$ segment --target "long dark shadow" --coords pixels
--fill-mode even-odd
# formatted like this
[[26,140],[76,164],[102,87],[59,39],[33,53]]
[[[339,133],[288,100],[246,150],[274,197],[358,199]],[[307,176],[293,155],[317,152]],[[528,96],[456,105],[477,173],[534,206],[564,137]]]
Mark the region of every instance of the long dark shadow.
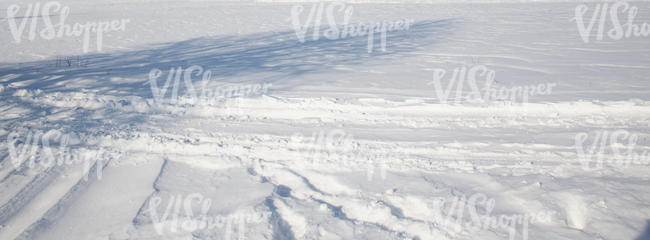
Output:
[[[290,81],[308,73],[328,71],[335,65],[373,64],[373,60],[405,56],[409,53],[441,41],[453,32],[455,20],[450,19],[416,22],[407,30],[387,32],[387,51],[382,51],[379,47],[379,33],[375,34],[374,49],[369,54],[367,46],[367,36],[361,36],[330,40],[321,36],[318,40],[311,40],[309,30],[305,42],[299,42],[294,31],[275,33],[262,33],[239,36],[204,37],[178,42],[152,45],[149,49],[114,53],[89,54],[81,57],[86,62],[85,66],[68,69],[54,66],[54,59],[14,64],[0,64],[0,77],[13,74],[13,78],[0,83],[6,85],[22,81],[21,88],[63,92],[77,91],[81,88],[97,90],[102,94],[110,91],[112,95],[134,95],[151,97],[151,92],[147,93],[149,87],[142,84],[148,80],[148,74],[151,69],[158,68],[165,71],[173,67],[187,67],[195,64],[212,71],[212,75],[217,78],[240,77],[252,74],[269,73],[265,78],[265,82]],[[82,79],[89,86],[75,87],[64,84],[54,84],[58,81]],[[109,82],[110,77],[133,78],[141,78],[143,81],[131,81],[127,83]]]

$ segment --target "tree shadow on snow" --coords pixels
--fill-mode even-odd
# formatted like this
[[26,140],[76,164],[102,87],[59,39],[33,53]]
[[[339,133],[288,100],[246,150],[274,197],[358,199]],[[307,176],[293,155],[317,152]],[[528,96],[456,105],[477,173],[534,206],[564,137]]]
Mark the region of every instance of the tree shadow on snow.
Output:
[[[386,51],[380,50],[379,33],[374,35],[374,48],[368,53],[368,36],[360,36],[331,40],[321,36],[318,40],[311,40],[311,31],[307,31],[304,42],[299,42],[294,31],[259,33],[240,36],[228,36],[204,37],[171,43],[155,44],[146,49],[111,53],[98,53],[79,56],[84,62],[83,66],[67,68],[55,65],[55,59],[51,59],[13,64],[0,64],[0,84],[6,88],[0,95],[4,108],[0,109],[0,114],[7,113],[16,107],[25,109],[21,115],[9,119],[5,118],[5,123],[21,124],[60,111],[61,108],[41,104],[37,101],[25,101],[12,95],[21,89],[40,90],[45,93],[57,92],[66,93],[91,91],[98,95],[107,95],[118,98],[128,99],[132,95],[151,100],[152,96],[148,75],[153,68],[161,69],[164,74],[158,81],[160,86],[170,68],[198,65],[212,72],[212,79],[225,83],[270,83],[274,86],[283,85],[285,91],[305,83],[302,77],[308,74],[326,72],[340,66],[372,65],[394,61],[426,47],[443,41],[452,34],[457,24],[456,19],[444,19],[414,22],[408,30],[388,32]],[[45,123],[48,127],[58,124],[67,125],[72,121],[83,121],[91,115],[100,116],[116,124],[121,123],[135,124],[147,120],[141,115],[124,113],[119,110],[98,112],[80,108],[59,121]],[[83,124],[101,124],[86,120]],[[192,76],[194,82],[201,78]],[[179,89],[180,95],[185,90]]]
[[[321,37],[317,40],[311,40],[311,31],[306,32],[305,42],[299,42],[294,31],[271,33],[262,33],[239,36],[204,37],[172,43],[156,44],[149,49],[112,53],[91,54],[80,57],[86,62],[85,66],[68,69],[54,66],[54,59],[7,65],[0,67],[0,79],[6,79],[9,75],[14,77],[0,83],[6,86],[20,83],[21,88],[65,92],[86,89],[98,90],[100,94],[123,95],[136,95],[144,97],[151,97],[149,86],[142,84],[148,81],[148,72],[155,67],[166,73],[172,67],[188,67],[195,64],[211,70],[213,77],[227,81],[257,74],[264,77],[263,82],[291,82],[290,86],[300,85],[297,78],[305,74],[330,70],[337,66],[365,64],[373,64],[374,60],[389,59],[398,59],[429,45],[435,44],[450,35],[455,21],[451,19],[416,22],[407,30],[387,32],[387,51],[383,52],[379,47],[379,34],[375,34],[374,48],[370,54],[367,50],[367,36],[361,36],[332,40]],[[64,80],[71,84],[59,84]],[[120,81],[125,78],[130,80]]]

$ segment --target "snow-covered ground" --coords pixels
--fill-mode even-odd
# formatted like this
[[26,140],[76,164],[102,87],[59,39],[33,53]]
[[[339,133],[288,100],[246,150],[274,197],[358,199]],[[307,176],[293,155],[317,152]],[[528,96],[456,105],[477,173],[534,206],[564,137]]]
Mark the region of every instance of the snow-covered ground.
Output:
[[[322,3],[138,0],[68,0],[55,2],[1,0],[0,9],[0,239],[554,239],[650,239],[650,24],[650,2],[472,1],[481,3],[438,1],[386,1]],[[374,34],[343,35],[346,27],[373,26]],[[101,35],[93,26],[103,26]]]

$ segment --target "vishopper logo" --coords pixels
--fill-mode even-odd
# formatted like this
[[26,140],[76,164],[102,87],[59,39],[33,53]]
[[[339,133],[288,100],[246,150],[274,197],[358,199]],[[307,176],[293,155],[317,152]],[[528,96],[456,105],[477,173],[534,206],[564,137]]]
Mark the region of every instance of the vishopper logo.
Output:
[[[434,85],[436,97],[444,104],[448,104],[455,85],[455,95],[452,103],[456,104],[460,104],[464,101],[475,102],[506,101],[512,104],[519,103],[526,108],[530,96],[543,95],[551,94],[552,88],[557,85],[554,83],[548,83],[533,85],[506,87],[496,87],[496,72],[488,68],[484,65],[472,65],[471,67],[463,66],[455,68],[452,73],[448,73],[446,69],[434,69],[433,74],[433,81],[429,82],[428,85]],[[443,84],[443,81],[447,82],[446,88]],[[478,86],[482,83],[482,87]],[[470,91],[466,91],[468,87]]]
[[[587,171],[603,169],[607,165],[616,168],[626,168],[633,164],[646,166],[650,165],[650,156],[647,151],[640,152],[637,150],[637,143],[639,138],[638,134],[631,133],[625,130],[618,130],[613,132],[607,131],[597,131],[592,134],[586,133],[578,133],[575,137],[575,146],[578,157],[583,169]],[[588,139],[592,138],[590,147]]]
[[322,131],[312,133],[311,136],[305,136],[301,133],[297,133],[292,136],[289,145],[290,150],[294,152],[299,162],[292,163],[292,166],[317,169],[329,167],[341,167],[348,168],[352,167],[361,168],[365,168],[366,172],[367,180],[372,181],[376,175],[382,180],[386,180],[386,174],[387,166],[386,161],[397,157],[395,152],[391,151],[387,153],[379,153],[375,154],[369,153],[362,154],[358,148],[359,144],[355,142],[352,134],[349,134],[342,130],[334,130],[328,131],[320,130]]
[[[328,3],[321,2],[312,4],[311,8],[304,22],[301,21],[301,16],[305,9],[303,5],[296,5],[291,8],[291,21],[298,39],[303,44],[306,40],[306,34],[311,28],[312,34],[312,40],[316,41],[320,39],[321,35],[330,40],[344,39],[351,37],[358,37],[367,36],[367,52],[370,53],[374,50],[375,34],[380,34],[379,38],[382,51],[386,51],[387,39],[387,32],[409,30],[410,26],[415,21],[411,19],[403,19],[395,21],[386,21],[371,23],[350,24],[351,19],[354,11],[352,6],[347,6],[343,3],[338,2]],[[323,17],[324,13],[329,28],[321,32],[321,25],[324,21]],[[338,18],[334,15],[340,14]]]
[[26,133],[12,132],[7,136],[7,147],[11,161],[15,169],[19,171],[24,168],[45,170],[57,166],[83,164],[84,180],[88,180],[91,168],[94,166],[97,178],[101,180],[104,163],[114,159],[118,159],[122,157],[122,153],[117,151],[101,148],[96,150],[90,149],[86,149],[79,147],[73,149],[70,145],[82,143],[82,142],[93,145],[98,141],[87,135],[71,133],[67,133],[57,130],[51,130],[44,132],[39,130],[31,131],[31,130]]
[[[22,6],[16,4],[10,5],[7,9],[7,21],[15,43],[19,43],[22,41],[28,22],[29,26],[27,36],[28,40],[33,41],[38,35],[43,39],[50,40],[55,38],[70,37],[83,37],[83,53],[89,53],[91,34],[94,34],[96,41],[96,49],[101,53],[103,44],[103,37],[105,33],[113,31],[124,31],[129,19],[80,23],[68,24],[66,21],[70,12],[70,8],[56,1],[42,3],[37,2],[28,4],[23,16],[18,16]],[[57,12],[59,15],[58,23],[54,24],[50,16],[56,16]],[[39,30],[39,19],[42,19],[43,28]],[[16,19],[22,19],[18,24]]]
[[528,239],[529,233],[529,225],[536,222],[541,222],[548,223],[556,213],[555,211],[545,211],[534,214],[523,214],[519,213],[509,214],[492,214],[496,204],[495,200],[482,193],[476,193],[468,197],[464,195],[452,197],[454,199],[440,198],[434,199],[432,204],[433,208],[433,215],[435,219],[442,227],[447,229],[453,233],[467,232],[472,233],[482,230],[494,231],[499,229],[508,231],[509,240],[515,240],[520,230],[522,240]]
[[[160,69],[154,68],[149,73],[149,79],[145,84],[150,86],[152,92],[154,103],[158,105],[208,104],[229,106],[225,103],[237,103],[236,98],[250,97],[262,95],[268,92],[271,85],[270,83],[256,84],[245,84],[226,86],[221,86],[213,89],[207,86],[212,81],[217,81],[212,79],[212,72],[200,66],[194,65],[184,69],[183,67],[174,67],[170,68],[162,85],[159,84],[159,80],[165,73]],[[200,89],[195,88],[194,83],[193,76],[201,78]]]
[[[585,15],[590,9],[589,5],[583,4],[576,6],[575,11],[575,17],[569,20],[576,22],[579,35],[585,43],[589,43],[593,32],[596,31],[596,39],[600,41],[607,37],[613,40],[620,40],[624,38],[639,37],[647,37],[650,33],[650,24],[646,23],[634,23],[639,10],[637,6],[632,6],[627,2],[623,1],[619,1],[614,3],[600,3],[596,4],[590,17]],[[608,21],[610,25],[608,29],[608,27]]]
[[[224,229],[223,239],[231,239],[236,228],[237,235],[236,239],[245,239],[246,224],[263,222],[271,216],[267,213],[255,213],[251,212],[226,215],[210,215],[209,212],[213,201],[199,193],[193,193],[186,196],[180,195],[171,195],[165,199],[159,196],[149,198],[147,211],[152,221],[156,233],[160,235],[172,234],[180,232],[191,232],[203,230],[207,230]],[[159,213],[159,206],[163,205],[163,201],[167,202],[161,216]],[[195,215],[195,209],[200,209],[199,213]]]

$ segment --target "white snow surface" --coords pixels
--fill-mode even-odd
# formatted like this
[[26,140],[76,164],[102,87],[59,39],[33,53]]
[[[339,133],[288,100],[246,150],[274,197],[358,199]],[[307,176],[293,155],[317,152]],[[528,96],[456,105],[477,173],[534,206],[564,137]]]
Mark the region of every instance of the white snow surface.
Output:
[[[409,30],[388,32],[385,52],[380,49],[378,38],[371,53],[367,52],[367,36],[313,40],[309,31],[301,43],[292,24],[292,6],[304,6],[303,21],[313,3],[247,1],[63,0],[58,3],[70,8],[67,24],[129,19],[123,31],[105,32],[101,51],[97,51],[93,34],[86,54],[81,37],[27,39],[30,21],[47,16],[24,17],[28,4],[44,1],[1,1],[0,9],[0,239],[544,239],[650,239],[650,140],[650,36],[582,41],[574,17],[576,5],[589,5],[588,19],[599,1],[483,1],[491,4],[444,1],[347,1],[344,6],[354,8],[351,23],[371,23],[411,19]],[[548,94],[531,95],[525,104],[457,98],[454,87],[445,102],[432,82],[437,69],[445,69],[449,77],[456,68],[482,66],[496,72],[495,87],[553,85]],[[191,75],[197,91],[236,86],[268,86],[255,95],[201,102],[181,99],[177,104],[157,104],[149,77],[152,68],[164,72],[157,85],[162,86],[170,69],[195,66],[212,71],[209,79],[203,83],[200,75]],[[586,133],[585,151],[599,146],[630,148],[643,160],[586,170],[575,140]],[[68,146],[71,153],[90,153],[90,161],[85,164],[38,165],[55,146]],[[65,145],[61,140],[48,146],[42,140],[30,145],[30,135],[55,131],[72,136]],[[15,42],[8,22],[28,19],[22,41]],[[650,22],[650,3],[629,2],[639,10],[635,22]],[[15,149],[37,159],[34,166],[15,164]],[[183,227],[185,220],[214,219],[202,228]],[[608,164],[622,155],[607,150],[600,155]],[[9,19],[6,11],[14,4],[21,6],[18,16]],[[625,133],[594,144],[602,134]],[[633,145],[627,145],[630,134],[637,137]],[[187,90],[182,78],[178,87]]]

